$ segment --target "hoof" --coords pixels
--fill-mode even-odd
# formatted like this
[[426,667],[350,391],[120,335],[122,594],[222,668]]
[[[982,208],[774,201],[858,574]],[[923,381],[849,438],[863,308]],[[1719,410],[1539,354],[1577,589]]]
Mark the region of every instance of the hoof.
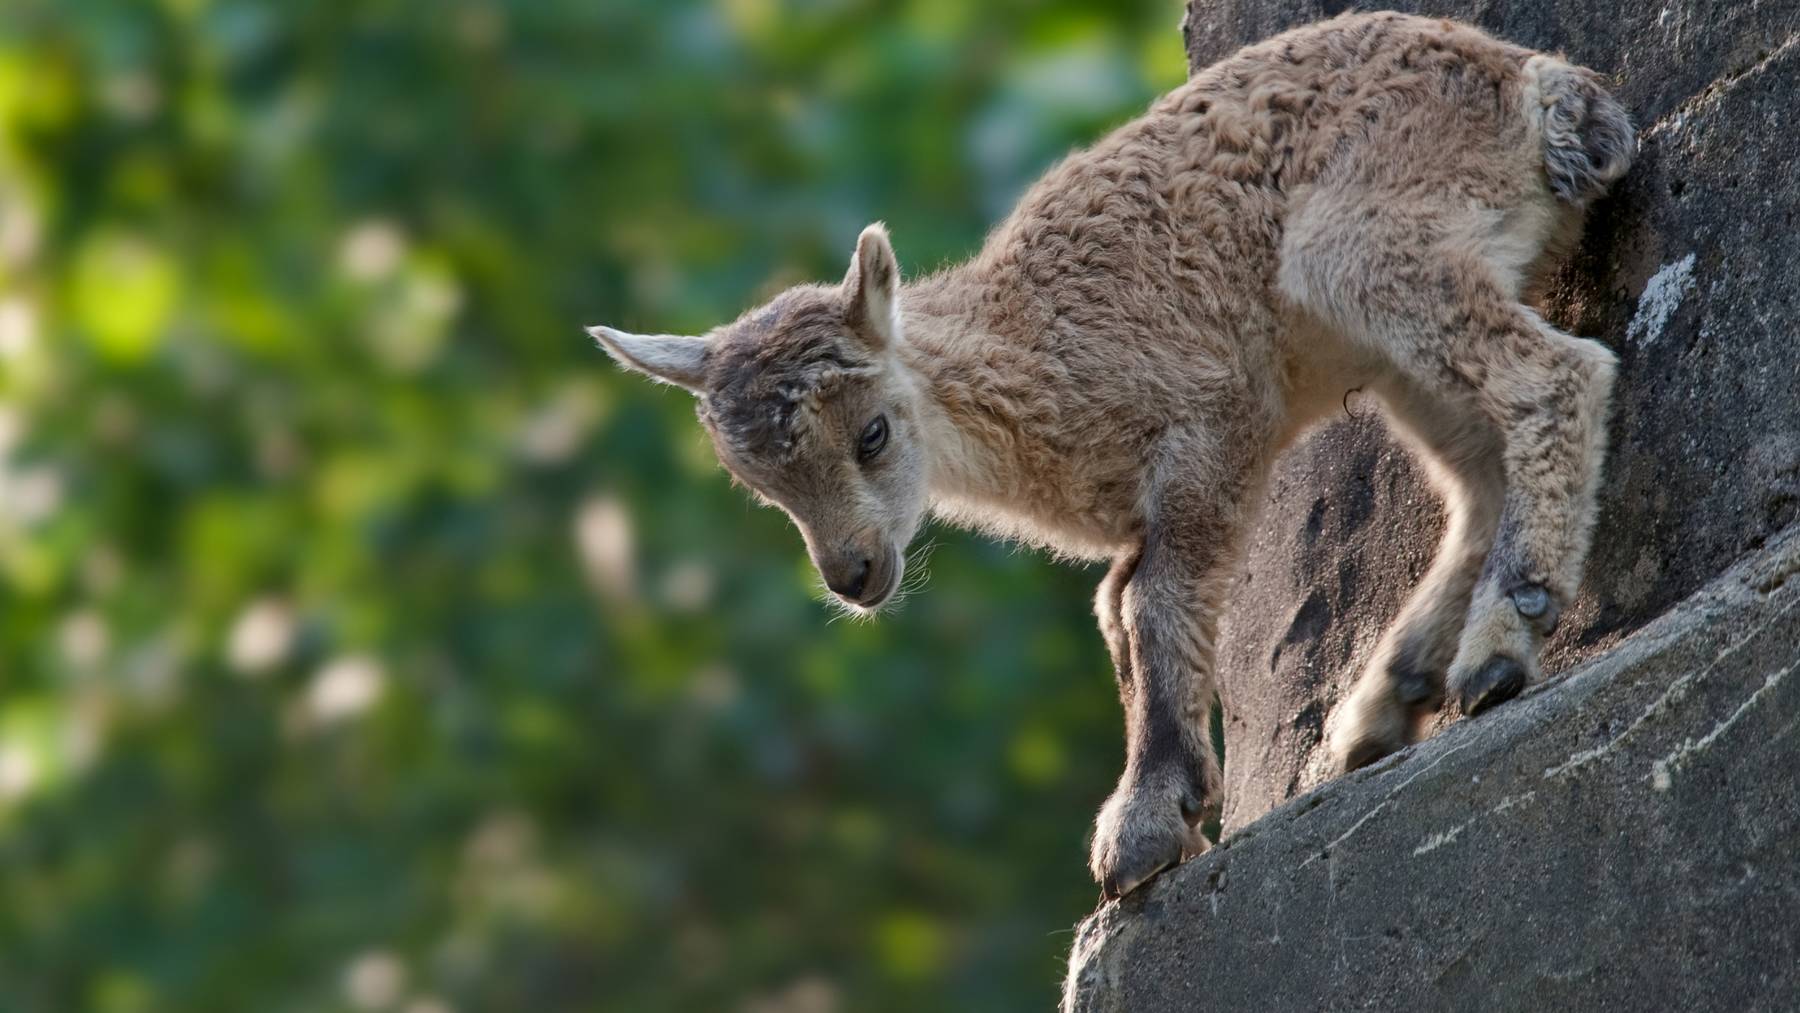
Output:
[[1441,690],[1428,675],[1409,680],[1390,669],[1385,678],[1365,678],[1330,723],[1327,732],[1330,751],[1342,773],[1362,768],[1410,745],[1414,741],[1415,720],[1425,703],[1413,700],[1423,694],[1422,700],[1428,702],[1434,695],[1441,699]]
[[[1108,900],[1116,900],[1130,893],[1162,872],[1179,865],[1183,857],[1185,840],[1177,840],[1172,848],[1166,846],[1168,842],[1156,847],[1141,846],[1118,855],[1110,872],[1103,876],[1101,886],[1103,897]],[[1152,843],[1146,841],[1139,844],[1146,845]]]
[[1184,838],[1181,861],[1185,862],[1204,854],[1212,848],[1213,842],[1207,838],[1199,824],[1194,824],[1189,827]]
[[1428,661],[1430,646],[1424,639],[1415,635],[1403,643],[1387,666],[1386,673],[1394,698],[1404,707],[1414,713],[1437,710],[1443,700],[1445,673],[1442,664],[1434,664]]
[[1342,769],[1345,774],[1372,764],[1404,747],[1404,744],[1396,744],[1374,739],[1364,739],[1353,744],[1346,749],[1342,759]]
[[1472,716],[1515,697],[1523,690],[1526,680],[1526,669],[1520,662],[1503,655],[1494,655],[1468,681],[1461,691],[1461,706],[1465,715]]
[[1154,791],[1140,785],[1118,791],[1103,808],[1097,822],[1090,868],[1101,888],[1104,899],[1120,899],[1168,868],[1179,865],[1199,834],[1197,825],[1207,809],[1197,790],[1188,795],[1178,788],[1173,791]]

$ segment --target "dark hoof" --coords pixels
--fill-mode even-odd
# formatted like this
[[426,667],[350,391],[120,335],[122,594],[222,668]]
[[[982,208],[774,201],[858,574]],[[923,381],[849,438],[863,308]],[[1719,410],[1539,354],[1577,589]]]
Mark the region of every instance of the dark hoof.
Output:
[[1181,853],[1175,853],[1174,857],[1148,866],[1146,870],[1133,873],[1124,869],[1112,874],[1100,886],[1100,895],[1109,900],[1117,900],[1144,885],[1169,869],[1181,864]]
[[1466,715],[1472,716],[1515,697],[1523,690],[1526,680],[1526,670],[1520,662],[1501,654],[1490,658],[1474,675],[1463,689],[1461,695],[1461,706]]
[[1119,864],[1102,881],[1101,886],[1103,897],[1108,900],[1116,900],[1132,892],[1161,873],[1180,864],[1182,855],[1181,849],[1178,842],[1173,851],[1141,852],[1136,855],[1121,856]]
[[1387,672],[1396,700],[1413,712],[1438,709],[1443,697],[1444,672],[1442,668],[1429,665],[1423,660],[1428,654],[1428,644],[1421,638],[1413,637],[1408,639],[1388,666]]
[[1346,774],[1374,763],[1403,747],[1378,740],[1368,739],[1354,744],[1346,753],[1343,760],[1343,769]]

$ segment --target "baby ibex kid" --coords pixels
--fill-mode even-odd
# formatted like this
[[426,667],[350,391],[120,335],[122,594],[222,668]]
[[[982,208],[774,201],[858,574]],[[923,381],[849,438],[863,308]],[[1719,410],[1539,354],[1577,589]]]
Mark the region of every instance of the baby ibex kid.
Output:
[[1108,896],[1120,896],[1206,844],[1196,828],[1221,784],[1208,733],[1216,631],[1226,589],[1276,455],[1355,387],[1378,394],[1396,431],[1420,455],[1446,502],[1449,521],[1438,556],[1334,719],[1330,742],[1346,770],[1406,746],[1447,695],[1468,715],[1511,698],[1537,676],[1536,651],[1576,592],[1590,540],[1615,358],[1604,346],[1557,331],[1520,301],[1535,277],[1576,237],[1584,207],[1626,171],[1635,147],[1629,120],[1594,73],[1454,23],[1388,13],[1343,16],[1259,43],[1202,72],[1088,150],[1071,155],[1031,189],[970,262],[905,284],[884,228],[863,231],[842,284],[799,286],[705,336],[639,336],[597,326],[590,331],[621,364],[691,391],[723,466],[793,518],[826,585],[852,607],[875,610],[900,586],[906,548],[928,514],[1077,557],[1111,560],[1095,606],[1118,676],[1129,747],[1124,773],[1098,815],[1090,866]]

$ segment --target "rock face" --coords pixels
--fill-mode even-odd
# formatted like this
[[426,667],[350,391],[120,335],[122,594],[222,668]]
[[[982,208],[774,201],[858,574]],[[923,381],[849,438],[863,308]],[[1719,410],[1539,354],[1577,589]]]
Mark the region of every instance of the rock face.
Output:
[[1568,676],[1282,807],[1204,855],[1095,914],[1079,928],[1064,1000],[1068,1012],[1364,1008],[1788,1010],[1800,1006],[1800,798],[1794,782],[1800,730],[1800,529],[1782,536],[1695,596]]
[[[1293,799],[1332,776],[1320,741],[1325,722],[1429,560],[1442,526],[1437,500],[1364,398],[1347,397],[1346,418],[1311,435],[1279,467],[1220,641],[1220,684],[1227,717],[1224,844],[1091,918],[1079,929],[1065,999],[1071,1011],[1378,1007],[1800,1009],[1800,673],[1800,314],[1800,4],[1762,0],[1685,0],[1619,5],[1589,1],[1392,0],[1395,9],[1457,18],[1607,73],[1639,127],[1640,155],[1630,175],[1592,213],[1583,246],[1554,282],[1543,309],[1560,328],[1607,343],[1622,359],[1598,527],[1584,588],[1544,655],[1550,684],[1370,768]],[[1339,0],[1191,0],[1184,26],[1192,65],[1200,68],[1243,44],[1354,6]]]
[[[1621,358],[1599,522],[1584,588],[1543,658],[1551,674],[1598,654],[1690,594],[1800,516],[1800,151],[1800,3],[1682,0],[1632,5],[1570,0],[1499,4],[1483,0],[1393,0],[1395,9],[1463,19],[1511,41],[1554,52],[1607,74],[1639,127],[1641,150],[1631,174],[1591,214],[1584,244],[1548,292],[1544,314],[1564,330],[1604,342]],[[1388,439],[1373,400],[1350,395],[1347,418],[1310,436],[1279,467],[1220,641],[1220,679],[1227,717],[1225,827],[1227,834],[1330,775],[1320,740],[1324,722],[1429,561],[1441,527],[1438,502],[1404,452]],[[1332,0],[1192,0],[1184,27],[1192,65],[1201,68],[1246,43],[1350,7]]]

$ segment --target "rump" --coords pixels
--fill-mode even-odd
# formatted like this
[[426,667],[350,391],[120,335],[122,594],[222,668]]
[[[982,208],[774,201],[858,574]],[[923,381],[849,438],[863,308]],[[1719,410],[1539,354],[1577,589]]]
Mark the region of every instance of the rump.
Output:
[[1529,59],[1524,69],[1525,116],[1541,130],[1544,147],[1544,164],[1552,188],[1559,200],[1580,206],[1598,197],[1630,168],[1636,149],[1636,135],[1625,109],[1604,87],[1598,74],[1585,68],[1574,66],[1554,57],[1540,54]]

